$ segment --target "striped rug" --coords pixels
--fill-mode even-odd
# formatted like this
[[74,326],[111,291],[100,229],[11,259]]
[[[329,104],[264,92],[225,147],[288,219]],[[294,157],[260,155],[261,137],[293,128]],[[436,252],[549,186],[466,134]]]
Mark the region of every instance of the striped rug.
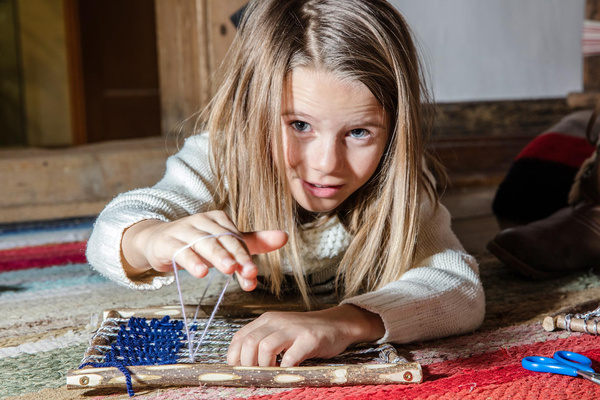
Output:
[[[160,400],[203,399],[428,399],[600,399],[600,386],[578,378],[529,372],[520,367],[521,358],[530,355],[551,356],[555,350],[577,351],[591,358],[600,372],[600,343],[598,337],[582,334],[571,334],[563,331],[548,333],[541,328],[542,317],[564,306],[600,298],[600,279],[594,271],[557,280],[540,282],[525,280],[508,270],[488,253],[478,254],[487,300],[487,315],[483,327],[472,334],[397,347],[399,353],[408,359],[422,363],[425,381],[418,385],[392,385],[322,388],[286,389],[199,387],[172,388],[137,392],[135,398]],[[124,391],[106,390],[68,391],[65,384],[66,372],[79,364],[92,332],[99,326],[102,310],[178,304],[176,288],[170,287],[154,292],[139,292],[122,288],[98,275],[84,262],[85,243],[92,228],[93,218],[0,226],[0,393],[0,398],[17,399],[82,399],[99,400],[128,398]],[[203,282],[181,273],[185,302],[195,303],[203,290]],[[217,281],[209,292],[216,295],[220,286]]]

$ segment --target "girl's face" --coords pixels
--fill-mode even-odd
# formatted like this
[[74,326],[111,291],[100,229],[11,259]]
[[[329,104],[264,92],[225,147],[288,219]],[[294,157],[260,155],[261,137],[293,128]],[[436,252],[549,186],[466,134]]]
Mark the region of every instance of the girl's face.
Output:
[[329,72],[307,68],[296,68],[289,74],[285,84],[282,107],[283,145],[285,157],[286,174],[293,197],[302,208],[314,212],[332,211],[369,180],[377,168],[388,140],[388,125],[383,108],[366,86],[359,82],[344,81]]

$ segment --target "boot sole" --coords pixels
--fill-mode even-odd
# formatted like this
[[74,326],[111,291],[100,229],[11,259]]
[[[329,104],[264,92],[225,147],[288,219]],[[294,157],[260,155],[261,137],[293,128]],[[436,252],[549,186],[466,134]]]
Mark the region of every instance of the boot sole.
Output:
[[564,276],[567,274],[561,273],[556,273],[540,271],[532,267],[515,257],[507,251],[494,240],[491,240],[486,246],[489,251],[501,261],[508,266],[528,277],[539,280],[544,279],[551,279]]

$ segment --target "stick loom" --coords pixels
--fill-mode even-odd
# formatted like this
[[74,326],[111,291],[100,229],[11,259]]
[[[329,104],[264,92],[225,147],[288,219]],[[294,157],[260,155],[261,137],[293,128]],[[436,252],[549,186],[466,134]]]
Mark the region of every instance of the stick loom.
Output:
[[542,323],[543,328],[547,331],[564,330],[583,333],[592,334],[597,336],[600,332],[599,326],[600,320],[600,307],[584,313],[576,313],[576,311],[598,305],[600,300],[594,299],[575,306],[571,306],[563,309],[551,315],[545,317]]
[[[148,365],[126,366],[131,378],[130,386],[134,389],[153,387],[210,385],[244,387],[306,387],[411,383],[421,383],[423,378],[420,364],[407,361],[397,355],[394,346],[387,344],[380,345],[364,344],[354,346],[338,356],[327,360],[307,360],[301,366],[288,368],[276,367],[247,367],[226,365],[225,359],[228,346],[232,336],[240,328],[263,312],[277,310],[305,310],[298,304],[279,304],[275,305],[222,305],[195,358],[195,362],[191,364],[186,344],[180,347],[177,363],[164,365]],[[140,309],[129,309],[105,311],[103,324],[94,335],[81,363],[97,362],[101,363],[115,338],[116,334],[131,317],[150,319],[169,317],[174,320],[181,317],[182,308],[178,305]],[[128,388],[126,377],[121,370],[115,367],[85,367],[68,371],[67,378],[67,389],[82,389],[116,387]],[[199,316],[198,325],[206,321],[211,310],[203,307]],[[186,306],[186,315],[192,314],[196,306]],[[197,326],[197,331],[204,327]]]

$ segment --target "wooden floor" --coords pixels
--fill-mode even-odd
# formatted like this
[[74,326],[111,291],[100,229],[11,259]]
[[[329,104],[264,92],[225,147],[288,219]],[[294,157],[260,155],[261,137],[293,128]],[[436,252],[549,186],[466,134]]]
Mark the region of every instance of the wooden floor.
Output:
[[477,255],[486,251],[485,247],[488,241],[492,239],[499,231],[499,226],[492,212],[491,206],[496,190],[496,186],[477,186],[479,187],[461,188],[454,190],[447,190],[442,196],[441,201],[448,209],[452,216],[452,228],[467,251],[473,255]]

